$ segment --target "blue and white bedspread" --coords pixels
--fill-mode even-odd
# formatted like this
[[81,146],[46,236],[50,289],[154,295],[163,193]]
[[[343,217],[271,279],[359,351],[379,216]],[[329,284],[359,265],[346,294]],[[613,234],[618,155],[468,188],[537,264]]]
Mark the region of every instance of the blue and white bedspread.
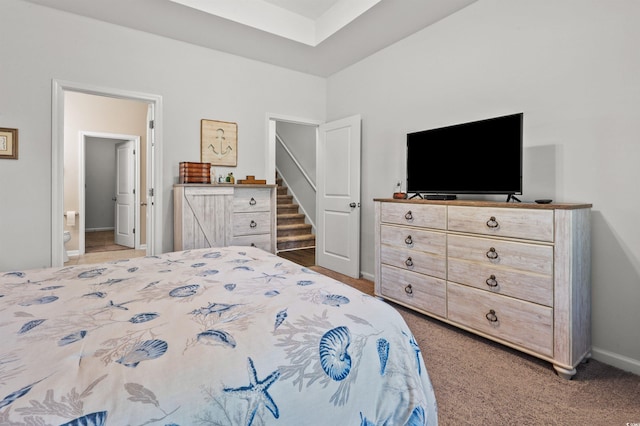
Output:
[[436,402],[422,356],[409,328],[395,309],[344,284],[250,246],[186,251],[93,265],[0,273],[0,425],[407,425],[435,425],[437,421]]

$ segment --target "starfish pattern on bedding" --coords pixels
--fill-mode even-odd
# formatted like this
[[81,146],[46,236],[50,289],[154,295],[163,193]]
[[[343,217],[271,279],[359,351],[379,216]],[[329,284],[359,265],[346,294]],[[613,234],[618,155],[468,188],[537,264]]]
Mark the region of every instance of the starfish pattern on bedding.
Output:
[[273,414],[274,418],[279,418],[279,409],[268,392],[268,388],[279,378],[280,372],[277,370],[268,375],[262,382],[258,379],[253,360],[249,356],[248,361],[248,370],[250,382],[249,385],[237,388],[225,388],[224,392],[234,393],[243,399],[249,400],[249,416],[247,420],[247,426],[251,425],[255,417],[257,411],[261,404],[264,404],[267,409]]

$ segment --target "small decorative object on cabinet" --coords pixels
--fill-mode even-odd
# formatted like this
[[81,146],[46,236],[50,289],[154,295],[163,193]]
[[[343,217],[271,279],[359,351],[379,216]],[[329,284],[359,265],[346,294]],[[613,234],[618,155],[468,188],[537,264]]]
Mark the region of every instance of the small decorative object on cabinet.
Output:
[[591,355],[590,220],[590,204],[521,204],[473,201],[443,201],[375,199],[375,294],[424,314],[537,357],[552,363],[559,376],[569,379],[576,373],[575,366]]
[[175,184],[174,189],[174,251],[198,248],[235,245],[255,246],[275,254],[276,246],[275,225],[276,185],[201,185]]

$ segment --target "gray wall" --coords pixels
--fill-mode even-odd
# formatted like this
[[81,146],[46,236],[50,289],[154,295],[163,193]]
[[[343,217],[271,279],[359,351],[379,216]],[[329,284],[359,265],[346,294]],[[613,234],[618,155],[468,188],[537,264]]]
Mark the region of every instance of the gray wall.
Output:
[[[592,315],[594,358],[640,373],[640,228],[637,224],[640,201],[638,194],[640,146],[638,139],[640,120],[640,2],[633,0],[571,0],[553,1],[507,0],[481,0],[455,14],[328,78],[328,121],[360,112],[363,119],[362,178],[362,271],[370,275],[374,273],[373,197],[390,197],[395,180],[404,180],[406,132],[524,111],[524,200],[551,198],[560,202],[592,202]],[[451,167],[455,172],[455,159],[451,159]]]
[[238,167],[229,170],[238,178],[254,175],[258,178],[274,178],[265,176],[267,148],[267,113],[324,120],[326,107],[326,79],[313,76],[70,14],[18,0],[1,0],[0,16],[7,17],[0,26],[0,94],[0,127],[19,128],[19,160],[2,160],[0,167],[0,271],[51,265],[51,164],[52,79],[163,96],[163,180],[156,189],[162,192],[163,251],[170,251],[173,246],[172,185],[178,181],[178,164],[182,161],[200,161],[200,119],[214,119],[238,123]]
[[115,195],[116,165],[116,152],[115,147],[121,140],[87,137],[85,153],[85,168],[86,172],[85,181],[85,230],[96,230],[113,229],[115,224],[114,203],[112,199]]

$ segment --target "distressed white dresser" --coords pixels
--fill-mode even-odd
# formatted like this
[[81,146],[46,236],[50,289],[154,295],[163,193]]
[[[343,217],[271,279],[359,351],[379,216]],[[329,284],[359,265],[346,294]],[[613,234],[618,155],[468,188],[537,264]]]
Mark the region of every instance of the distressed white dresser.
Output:
[[578,363],[591,355],[590,204],[537,204],[471,201],[442,201],[375,199],[375,291],[376,295],[479,335],[551,362],[560,377],[571,378]]

